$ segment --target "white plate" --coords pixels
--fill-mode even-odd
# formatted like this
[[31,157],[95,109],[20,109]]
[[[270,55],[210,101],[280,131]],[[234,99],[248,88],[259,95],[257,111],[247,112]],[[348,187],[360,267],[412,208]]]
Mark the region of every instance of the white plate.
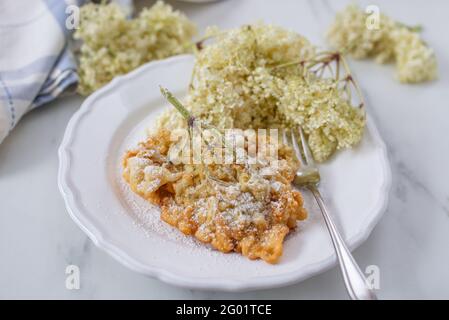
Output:
[[[251,261],[237,254],[225,254],[214,251],[159,220],[159,211],[130,191],[121,179],[121,160],[125,149],[130,147],[145,136],[145,128],[151,126],[157,114],[169,106],[160,95],[158,85],[163,85],[179,96],[185,95],[194,60],[192,56],[185,55],[147,64],[125,76],[119,77],[87,99],[69,123],[59,151],[60,163],[58,182],[68,210],[72,218],[88,235],[97,246],[103,249],[129,268],[172,284],[189,288],[239,291],[281,286],[299,281],[330,268],[336,261],[330,239],[320,214],[310,195],[305,194],[306,206],[309,210],[309,218],[285,240],[283,257],[277,265],[271,265],[261,261]],[[322,189],[328,204],[340,227],[350,248],[360,245],[368,236],[385,209],[391,182],[391,177],[385,146],[371,120],[369,120],[365,136],[357,148],[339,153],[333,160],[321,166],[322,178]]]

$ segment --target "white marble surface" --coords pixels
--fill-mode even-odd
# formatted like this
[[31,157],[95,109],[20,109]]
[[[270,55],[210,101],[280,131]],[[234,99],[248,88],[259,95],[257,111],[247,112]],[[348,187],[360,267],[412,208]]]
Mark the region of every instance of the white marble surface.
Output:
[[[393,186],[387,211],[369,239],[353,253],[362,267],[373,264],[379,266],[381,274],[379,298],[449,298],[449,181],[448,177],[449,151],[448,131],[449,127],[449,38],[445,34],[449,26],[449,1],[373,0],[362,4],[377,4],[381,10],[406,23],[424,25],[424,38],[435,48],[439,60],[440,78],[437,82],[416,86],[399,85],[394,79],[392,66],[379,66],[371,62],[350,62],[368,101],[368,111],[374,118],[388,146],[393,174]],[[346,299],[344,288],[337,268],[295,285],[283,288],[243,293],[202,292],[173,287],[130,271],[94,246],[83,232],[69,218],[58,190],[56,180],[58,164],[57,149],[69,119],[83,101],[81,97],[74,96],[61,99],[27,115],[0,147],[0,298],[59,298],[63,299],[120,298],[171,298],[175,299],[216,298]],[[170,1],[174,6],[185,11],[202,28],[212,23],[225,28],[259,20],[275,23],[301,32],[316,43],[324,43],[323,34],[333,15],[334,10],[341,8],[348,1],[298,1],[225,0],[217,3],[193,4]],[[65,285],[65,269],[68,264],[77,264],[81,271],[81,290],[66,290]]]

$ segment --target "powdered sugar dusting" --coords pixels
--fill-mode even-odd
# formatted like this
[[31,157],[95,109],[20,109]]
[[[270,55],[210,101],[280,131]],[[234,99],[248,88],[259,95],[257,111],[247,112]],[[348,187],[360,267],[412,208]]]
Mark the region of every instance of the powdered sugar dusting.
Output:
[[[216,263],[228,263],[234,267],[248,262],[248,259],[236,253],[231,253],[225,254],[213,249],[207,244],[201,243],[193,237],[184,235],[180,231],[164,222],[160,218],[160,209],[133,192],[121,176],[118,175],[120,191],[129,209],[128,212],[138,232],[142,232],[146,237],[154,239],[156,234],[159,241],[164,242],[175,242],[179,251],[187,252],[193,256],[197,256],[201,259],[205,256],[210,259],[203,259],[206,261],[213,261]],[[252,261],[256,273],[262,266],[267,264],[262,261]],[[211,266],[203,263],[201,268],[210,268]],[[119,168],[119,174],[123,168]]]
[[[160,209],[133,192],[122,176],[123,172],[122,157],[126,151],[134,147],[147,136],[146,132],[147,128],[151,127],[155,115],[149,115],[141,120],[139,124],[134,126],[117,151],[117,156],[114,168],[116,183],[124,210],[121,210],[122,214],[126,214],[131,218],[137,232],[149,241],[142,241],[142,246],[148,246],[148,253],[155,261],[164,255],[170,255],[173,259],[173,264],[176,265],[183,262],[178,259],[185,259],[187,255],[200,263],[195,263],[195,268],[200,271],[204,270],[204,274],[210,274],[210,270],[223,270],[223,276],[228,275],[239,275],[242,269],[250,266],[252,276],[271,274],[274,266],[267,263],[261,260],[250,261],[245,257],[237,253],[223,253],[216,250],[207,244],[202,243],[194,237],[185,235],[175,228],[162,221],[160,217]],[[167,248],[169,245],[171,252],[161,252],[152,248]]]

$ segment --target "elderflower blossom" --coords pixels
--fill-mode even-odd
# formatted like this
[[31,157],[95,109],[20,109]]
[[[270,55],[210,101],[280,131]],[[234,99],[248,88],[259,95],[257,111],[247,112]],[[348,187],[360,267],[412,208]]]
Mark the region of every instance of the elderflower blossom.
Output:
[[407,83],[415,83],[429,81],[435,79],[437,74],[437,63],[433,49],[427,47],[418,34],[405,28],[400,29],[395,31],[393,35],[396,42],[395,51],[397,70],[397,76],[400,82]]
[[298,77],[287,79],[288,81],[282,80],[280,96],[278,102],[279,109],[286,119],[290,126],[300,125],[308,137],[309,146],[314,156],[317,161],[323,161],[327,159],[337,150],[354,146],[361,140],[363,134],[365,123],[364,113],[358,108],[353,107],[342,93],[338,87],[338,83],[330,79],[320,79],[310,80],[306,82]]
[[[307,136],[314,158],[318,161],[326,161],[336,150],[353,146],[361,140],[365,124],[364,114],[358,109],[351,106],[343,91],[334,79],[323,79],[310,77],[306,80],[298,65],[289,67],[275,68],[277,66],[294,61],[308,60],[315,58],[315,50],[308,40],[296,33],[272,25],[256,24],[224,32],[212,31],[216,36],[215,41],[197,52],[190,89],[185,101],[186,107],[196,117],[218,128],[238,128],[242,129],[253,128],[280,128],[302,126]],[[171,127],[182,126],[182,119],[173,108],[159,119],[159,126]]]
[[193,73],[191,87],[186,103],[193,113],[222,128],[234,128],[262,127],[269,122],[277,122],[276,106],[269,88],[264,87],[272,85],[272,76],[268,70],[268,66],[300,59],[307,59],[313,57],[314,49],[308,40],[296,33],[275,26],[259,24],[233,29],[219,35],[215,38],[213,43],[209,44],[197,53],[196,61]]
[[411,29],[383,14],[379,14],[379,27],[374,29],[369,29],[366,25],[368,14],[364,12],[355,4],[351,4],[341,12],[337,13],[336,17],[328,32],[327,36],[330,44],[343,52],[346,52],[356,59],[373,58],[379,63],[395,62],[397,67],[397,73],[399,81],[405,83],[414,83],[432,80],[436,78],[437,72],[436,59],[432,49],[428,48],[422,40],[417,32]]
[[351,3],[344,11],[337,13],[336,17],[327,34],[329,41],[333,46],[352,55],[354,58],[359,59],[374,57],[377,62],[382,63],[388,62],[393,59],[394,53],[389,35],[394,28],[394,22],[388,17],[381,14],[379,20],[379,27],[375,29],[368,29],[366,25],[367,18],[367,14],[362,11],[357,5]]
[[144,8],[136,19],[127,19],[125,11],[118,5],[113,3],[107,4],[96,4],[90,3],[83,6],[80,11],[80,28],[75,32],[74,38],[83,40],[79,62],[79,68],[80,82],[78,88],[80,93],[86,95],[101,87],[118,75],[126,73],[151,60],[161,59],[190,51],[192,37],[196,31],[195,27],[186,16],[159,0],[155,5],[148,9]]

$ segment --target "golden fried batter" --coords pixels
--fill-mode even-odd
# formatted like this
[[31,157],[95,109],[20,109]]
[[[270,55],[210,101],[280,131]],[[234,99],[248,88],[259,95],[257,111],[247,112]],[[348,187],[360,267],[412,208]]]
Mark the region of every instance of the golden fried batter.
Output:
[[250,259],[262,259],[270,263],[276,263],[282,254],[283,240],[290,230],[296,227],[297,220],[303,220],[307,217],[301,194],[292,187],[291,183],[298,166],[291,149],[283,145],[279,145],[277,166],[274,167],[267,163],[245,164],[175,164],[168,160],[168,153],[174,142],[170,141],[170,132],[161,130],[143,142],[135,149],[127,152],[123,161],[124,170],[123,175],[133,191],[161,208],[161,219],[187,235],[195,236],[199,240],[223,252],[237,251]]

